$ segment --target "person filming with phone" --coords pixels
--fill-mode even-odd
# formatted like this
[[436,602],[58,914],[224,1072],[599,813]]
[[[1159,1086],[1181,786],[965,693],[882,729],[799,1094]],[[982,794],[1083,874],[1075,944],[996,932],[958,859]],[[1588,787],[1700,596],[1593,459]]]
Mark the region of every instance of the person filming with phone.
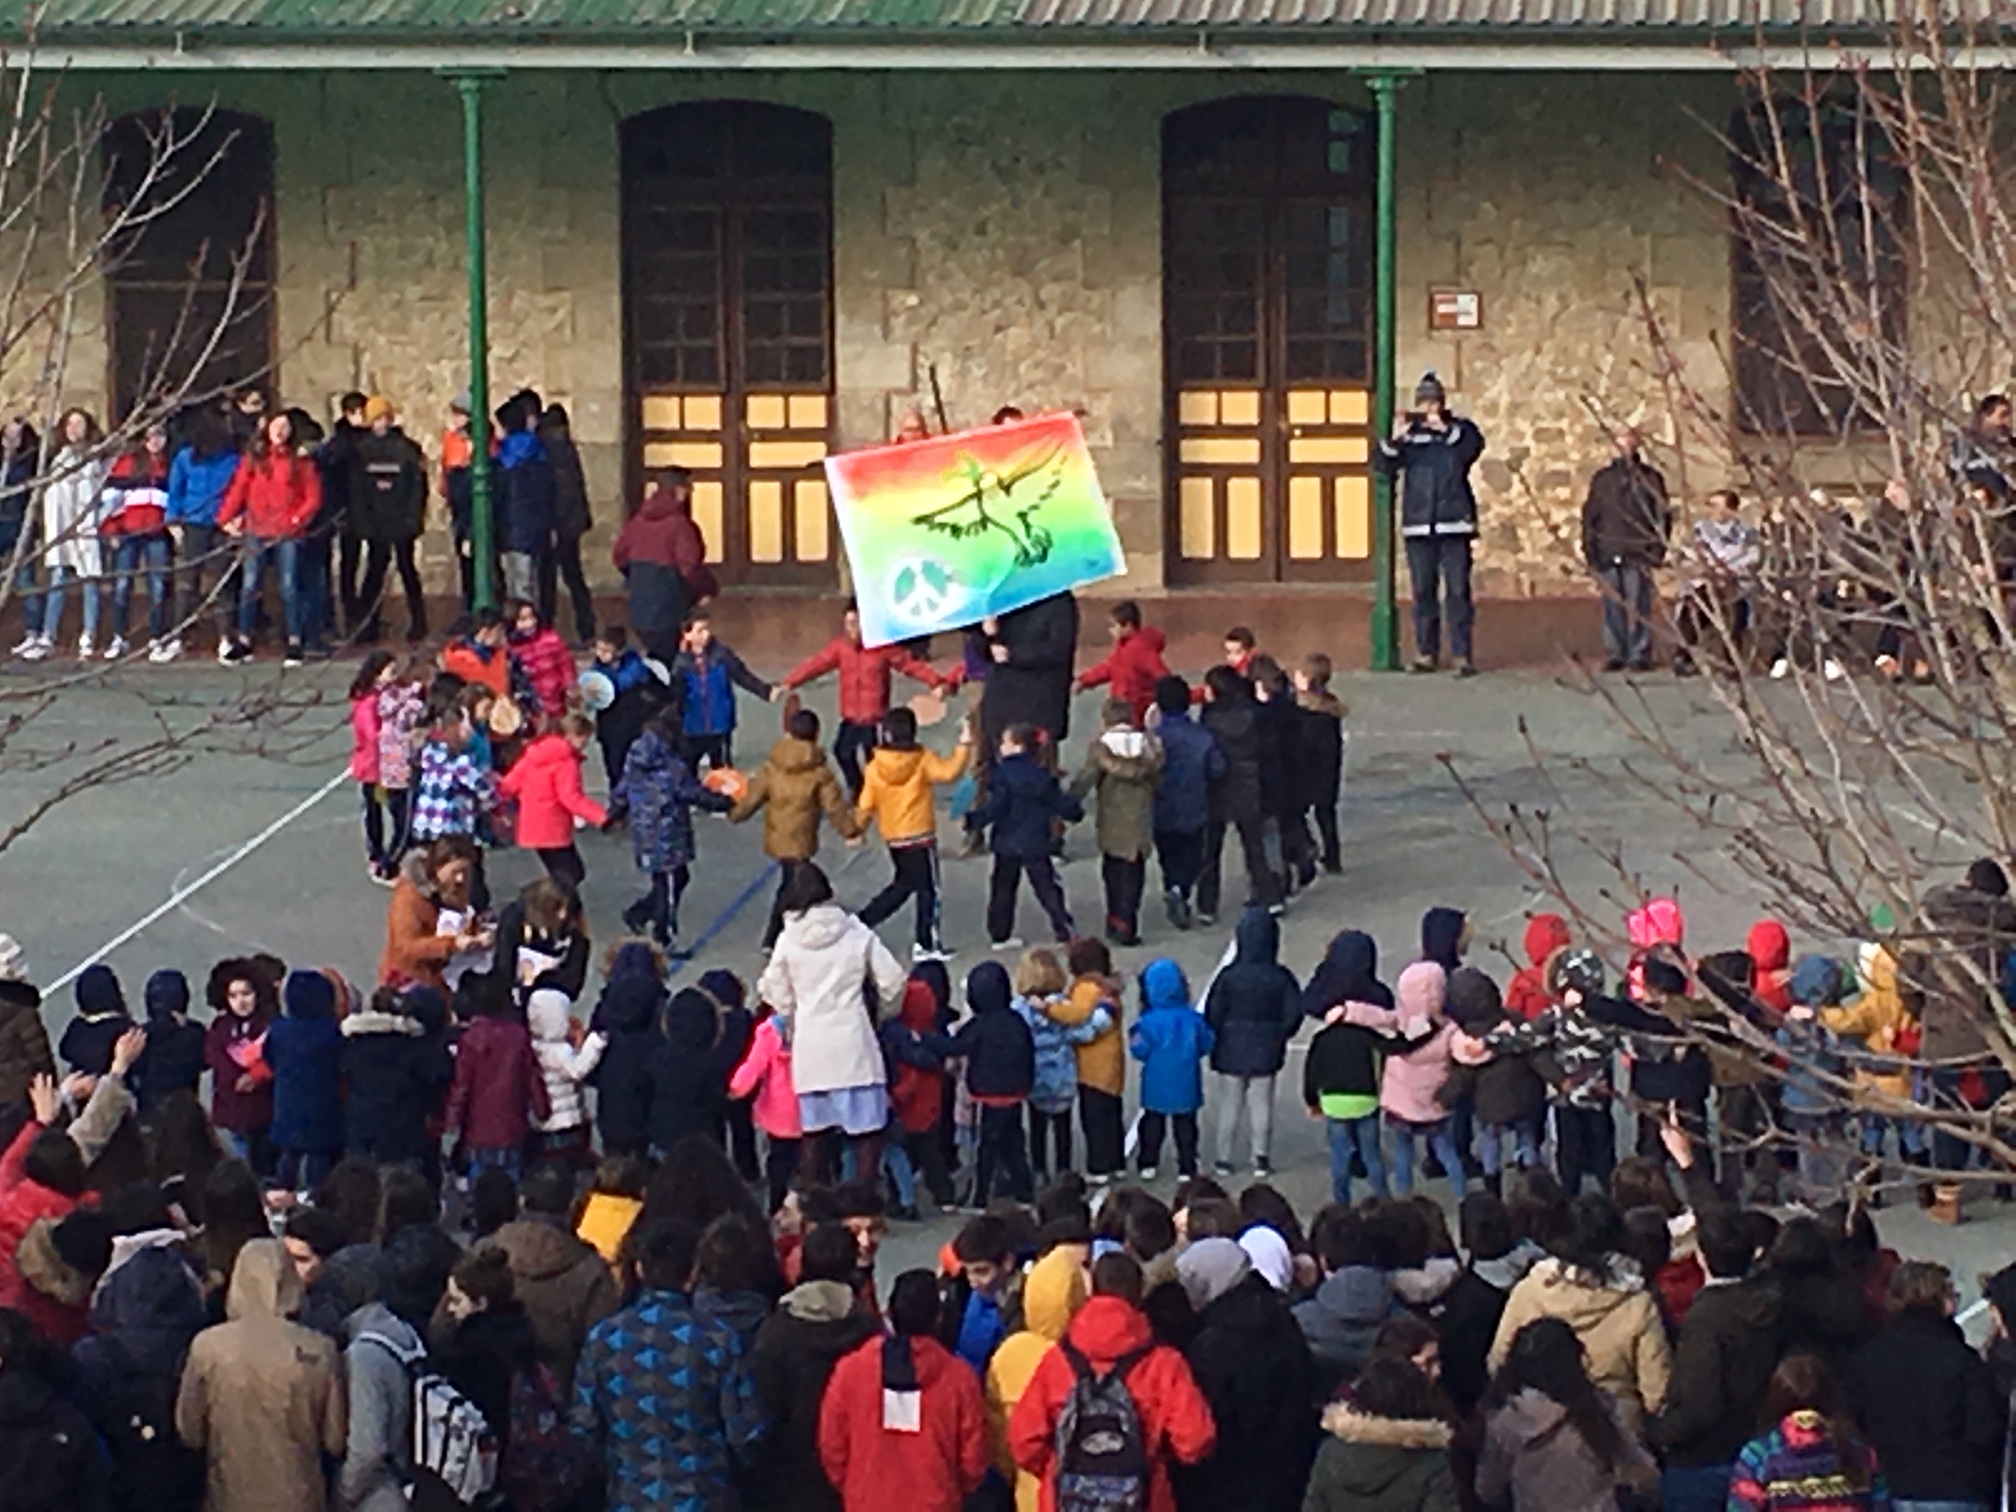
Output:
[[1425,673],[1439,670],[1445,600],[1452,664],[1459,677],[1473,676],[1472,633],[1474,614],[1471,585],[1472,548],[1477,528],[1477,506],[1469,475],[1486,443],[1475,423],[1448,410],[1445,387],[1432,369],[1416,385],[1413,410],[1401,415],[1392,438],[1380,441],[1375,464],[1386,474],[1401,476],[1401,528],[1414,590],[1415,657],[1409,670]]

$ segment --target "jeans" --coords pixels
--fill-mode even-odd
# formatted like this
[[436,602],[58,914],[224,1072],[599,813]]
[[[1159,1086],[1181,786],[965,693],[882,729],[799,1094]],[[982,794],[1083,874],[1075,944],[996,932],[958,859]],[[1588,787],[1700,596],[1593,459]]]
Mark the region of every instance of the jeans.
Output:
[[300,604],[300,621],[303,639],[310,643],[325,644],[332,639],[335,631],[332,591],[332,560],[333,540],[327,529],[311,532],[300,544],[297,566],[297,594]]
[[1783,1116],[1786,1130],[1797,1141],[1797,1169],[1801,1198],[1812,1207],[1823,1206],[1841,1197],[1846,1183],[1848,1160],[1845,1152],[1846,1132],[1843,1121],[1838,1115],[1788,1112]]
[[237,613],[237,634],[247,639],[255,628],[266,565],[271,561],[279,579],[286,639],[293,644],[301,640],[301,608],[299,588],[299,565],[301,541],[297,539],[260,540],[248,538],[241,568]]
[[1166,1131],[1173,1129],[1179,1175],[1193,1178],[1198,1172],[1199,1116],[1196,1112],[1165,1114],[1143,1108],[1140,1116],[1137,1156],[1139,1169],[1145,1174],[1159,1165]]
[[176,610],[177,623],[193,623],[207,600],[213,609],[220,637],[230,633],[232,604],[230,576],[236,570],[234,545],[215,525],[183,525],[177,572],[182,580]]
[[1514,1140],[1514,1164],[1523,1170],[1540,1164],[1541,1128],[1538,1118],[1501,1125],[1483,1124],[1478,1127],[1481,1137],[1479,1153],[1481,1168],[1486,1177],[1498,1175],[1503,1169],[1503,1141],[1508,1135]]
[[[35,565],[38,559],[38,553],[29,550],[23,555],[14,575],[13,593],[20,598],[23,608],[24,632],[40,633],[43,597],[36,589]],[[11,552],[0,555],[0,566],[4,564]]]
[[472,1181],[477,1174],[486,1169],[499,1169],[505,1171],[515,1182],[520,1178],[522,1167],[522,1151],[520,1147],[489,1149],[471,1147],[467,1150],[469,1171]]
[[1650,570],[1642,566],[1612,562],[1594,570],[1602,600],[1602,636],[1607,659],[1643,668],[1649,666],[1653,651],[1651,621],[1654,594]]
[[1711,1466],[1671,1467],[1662,1472],[1660,1483],[1661,1512],[1725,1512],[1733,1466],[1724,1464]]
[[[53,641],[60,630],[66,586],[75,575],[70,568],[59,565],[50,570],[48,585],[43,599],[42,634],[45,640]],[[95,639],[98,628],[100,601],[98,580],[92,576],[78,579],[82,590],[83,616],[82,634]]]
[[1471,658],[1474,611],[1471,587],[1472,536],[1465,535],[1407,536],[1406,551],[1414,593],[1413,608],[1416,654],[1423,658],[1437,658],[1440,653],[1442,624],[1446,607],[1451,655],[1464,662]]
[[916,1205],[917,1174],[912,1160],[906,1148],[900,1141],[891,1140],[884,1143],[882,1154],[882,1167],[895,1189],[898,1208],[914,1209]]
[[1413,1172],[1416,1137],[1425,1138],[1428,1147],[1440,1160],[1459,1202],[1465,1193],[1465,1178],[1461,1154],[1452,1133],[1450,1119],[1444,1118],[1428,1123],[1414,1123],[1388,1115],[1385,1121],[1395,1136],[1394,1150],[1393,1191],[1400,1196],[1409,1195],[1413,1189]]
[[1256,1165],[1268,1161],[1271,1146],[1275,1077],[1220,1076],[1218,1080],[1217,1102],[1216,1159],[1221,1166],[1234,1165],[1233,1153],[1241,1111],[1247,1114],[1252,1158]]
[[276,1176],[282,1188],[299,1192],[312,1191],[329,1174],[340,1155],[340,1151],[290,1150],[280,1152]]
[[1363,1163],[1373,1194],[1381,1200],[1388,1199],[1389,1191],[1381,1149],[1380,1116],[1377,1112],[1355,1119],[1325,1118],[1333,1201],[1348,1207],[1352,1201],[1351,1169],[1354,1152]]
[[114,547],[113,633],[123,639],[128,629],[135,576],[144,567],[147,573],[149,604],[149,634],[156,642],[164,637],[168,625],[169,593],[170,539],[165,531],[157,534],[121,536]]

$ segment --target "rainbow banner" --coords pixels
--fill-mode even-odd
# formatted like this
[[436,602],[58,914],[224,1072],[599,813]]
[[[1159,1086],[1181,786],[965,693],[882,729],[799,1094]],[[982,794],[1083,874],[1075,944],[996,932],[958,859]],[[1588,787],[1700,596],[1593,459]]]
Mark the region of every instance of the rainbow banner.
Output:
[[1075,587],[1125,573],[1123,553],[1078,420],[1067,413],[827,457],[824,467],[852,572],[864,643],[875,646],[961,628]]

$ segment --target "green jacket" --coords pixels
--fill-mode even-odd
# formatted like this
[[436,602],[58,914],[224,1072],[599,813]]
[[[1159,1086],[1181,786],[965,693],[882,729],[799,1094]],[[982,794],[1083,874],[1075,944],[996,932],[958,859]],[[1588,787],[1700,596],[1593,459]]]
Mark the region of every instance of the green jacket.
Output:
[[1090,746],[1084,765],[1071,784],[1071,793],[1081,800],[1097,788],[1096,832],[1102,855],[1133,860],[1146,859],[1152,843],[1154,798],[1164,759],[1161,743],[1154,735],[1123,726],[1108,729]]
[[1459,1512],[1460,1506],[1448,1453],[1453,1431],[1444,1421],[1389,1419],[1368,1415],[1343,1402],[1328,1407],[1322,1423],[1327,1434],[1312,1471],[1304,1502],[1304,1512]]

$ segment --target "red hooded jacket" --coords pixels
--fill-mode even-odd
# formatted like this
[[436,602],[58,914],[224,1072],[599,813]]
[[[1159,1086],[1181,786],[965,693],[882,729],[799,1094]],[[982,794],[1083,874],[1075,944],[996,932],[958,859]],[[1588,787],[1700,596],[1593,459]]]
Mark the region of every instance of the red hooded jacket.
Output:
[[915,1043],[915,1037],[933,1034],[937,1029],[937,1001],[929,985],[913,978],[906,983],[897,1022],[884,1028],[885,1045],[889,1047],[893,1076],[889,1089],[892,1106],[904,1131],[921,1134],[937,1128],[941,1119],[946,1085],[946,1072],[904,1059],[902,1045]]
[[1506,1011],[1531,1021],[1553,1003],[1546,981],[1546,965],[1553,954],[1571,944],[1571,934],[1566,920],[1558,914],[1542,913],[1532,917],[1527,924],[1523,942],[1529,965],[1516,972],[1506,990],[1504,1004]]
[[1790,947],[1789,934],[1781,922],[1766,918],[1753,925],[1746,940],[1746,950],[1755,965],[1754,996],[1767,1007],[1779,1013],[1787,1012],[1792,1005],[1789,985]]
[[[1140,1419],[1152,1471],[1146,1512],[1175,1512],[1176,1502],[1170,1478],[1171,1464],[1197,1465],[1215,1448],[1217,1434],[1211,1411],[1182,1355],[1169,1347],[1154,1344],[1152,1331],[1142,1312],[1121,1298],[1101,1296],[1090,1299],[1071,1322],[1066,1335],[1096,1373],[1106,1374],[1124,1355],[1147,1348],[1125,1380]],[[1038,1366],[1008,1424],[1009,1448],[1018,1466],[1042,1481],[1042,1512],[1056,1512],[1053,1466],[1057,1429],[1076,1377],[1061,1348],[1051,1350]]]
[[1128,701],[1137,723],[1143,720],[1154,699],[1155,686],[1160,678],[1171,675],[1162,654],[1166,646],[1165,636],[1159,629],[1145,626],[1127,634],[1117,642],[1109,657],[1080,674],[1079,686],[1086,689],[1111,683],[1113,696]]
[[245,533],[258,541],[296,539],[305,535],[321,505],[320,475],[313,460],[291,455],[248,456],[235,471],[219,512],[219,524],[228,524],[243,517]]
[[877,724],[889,710],[894,671],[936,688],[948,683],[931,665],[895,644],[869,649],[842,635],[789,673],[781,685],[791,690],[837,669],[839,676],[839,708],[842,721],[855,724]]
[[986,1407],[977,1374],[935,1340],[923,1336],[909,1340],[921,1397],[921,1421],[917,1431],[896,1431],[884,1427],[883,1339],[877,1336],[842,1359],[834,1369],[824,1392],[819,1419],[819,1448],[822,1465],[846,1512],[958,1512],[965,1500],[979,1488],[990,1465]]
[[534,739],[498,783],[499,793],[516,804],[514,835],[518,847],[537,850],[563,849],[574,844],[576,818],[599,828],[608,818],[602,806],[586,796],[582,784],[582,756],[563,734],[549,734]]
[[534,1118],[544,1120],[552,1114],[545,1082],[525,1021],[505,1014],[490,1014],[477,1017],[459,1040],[445,1117],[448,1128],[459,1130],[466,1145],[477,1150],[515,1149],[523,1144]]
[[27,1177],[25,1170],[28,1152],[45,1126],[31,1118],[22,1126],[0,1160],[0,1306],[22,1309],[29,1290],[24,1284],[16,1257],[23,1238],[38,1219],[62,1219],[77,1207],[81,1199],[58,1192]]

